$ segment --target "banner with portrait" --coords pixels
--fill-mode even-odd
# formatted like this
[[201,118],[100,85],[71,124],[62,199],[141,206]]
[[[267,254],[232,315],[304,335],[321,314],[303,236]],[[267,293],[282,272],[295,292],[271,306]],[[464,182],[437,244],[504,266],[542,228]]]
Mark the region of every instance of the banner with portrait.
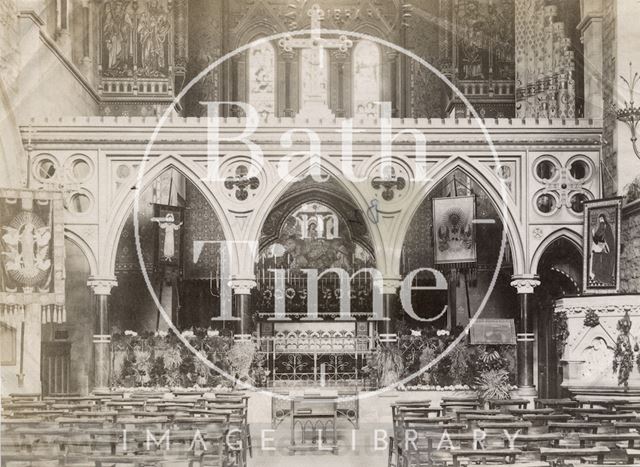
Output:
[[64,242],[63,201],[60,193],[44,191],[16,190],[0,189],[0,318],[5,315],[12,316],[24,312],[26,305],[36,304],[40,306],[43,322],[62,322],[66,320],[64,306]]
[[622,201],[621,197],[584,202],[583,271],[583,293],[588,294],[598,294],[617,293],[620,285],[619,269],[620,253],[620,225]]
[[433,198],[433,229],[435,260],[435,264],[448,265],[475,263],[477,259],[474,227],[475,211],[475,196],[463,196],[459,197]]

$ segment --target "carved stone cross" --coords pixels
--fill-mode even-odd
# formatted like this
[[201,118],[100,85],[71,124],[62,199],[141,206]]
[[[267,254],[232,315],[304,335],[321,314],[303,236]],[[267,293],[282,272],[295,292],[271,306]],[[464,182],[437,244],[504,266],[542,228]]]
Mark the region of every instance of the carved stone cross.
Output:
[[[328,74],[324,66],[325,54],[325,49],[337,49],[343,53],[352,47],[353,43],[346,35],[342,35],[338,38],[321,38],[321,22],[324,18],[324,11],[315,3],[307,13],[311,20],[311,28],[310,37],[304,38],[294,38],[290,34],[279,40],[279,46],[286,52],[291,52],[295,49],[301,49],[301,96],[300,101],[301,105],[300,114],[310,116],[331,118],[333,115],[328,106]],[[315,49],[319,52],[317,60],[308,52]]]
[[338,49],[342,52],[345,52],[353,46],[353,42],[345,35],[341,35],[338,39],[329,39],[321,37],[321,23],[324,19],[324,11],[320,8],[318,4],[314,4],[307,13],[311,20],[311,32],[309,38],[293,38],[290,34],[279,40],[279,45],[285,52],[290,52],[295,48],[317,48],[319,55],[320,67],[324,67],[324,56],[323,49],[328,48]]

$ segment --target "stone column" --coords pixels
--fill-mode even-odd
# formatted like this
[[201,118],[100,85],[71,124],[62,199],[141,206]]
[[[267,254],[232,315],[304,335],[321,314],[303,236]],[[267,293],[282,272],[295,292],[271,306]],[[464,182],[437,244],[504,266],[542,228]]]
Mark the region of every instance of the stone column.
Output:
[[602,84],[603,76],[602,72],[603,68],[603,26],[602,22],[603,16],[602,0],[581,0],[581,20],[577,27],[581,34],[581,38],[584,48],[584,117],[598,119],[603,117],[603,88]]
[[377,330],[380,341],[385,345],[388,345],[397,342],[397,335],[394,331],[393,324],[395,318],[395,307],[398,298],[397,295],[401,282],[398,278],[391,279],[384,279],[382,287],[382,304],[384,320],[377,322]]
[[94,389],[104,389],[109,386],[109,382],[111,355],[111,339],[109,317],[108,299],[112,288],[118,285],[115,278],[106,278],[90,277],[88,281],[87,285],[92,288],[95,298],[95,315],[93,340],[94,348],[93,362],[94,374]]
[[240,340],[248,339],[251,337],[253,330],[251,299],[251,290],[258,285],[254,279],[233,279],[230,282],[234,297],[234,318],[240,318],[240,321],[237,321],[237,331],[235,337]]
[[519,299],[520,309],[519,319],[517,321],[517,331],[516,335],[517,347],[517,362],[518,366],[517,383],[519,394],[523,396],[532,396],[536,395],[536,390],[533,383],[534,379],[534,352],[535,334],[532,328],[532,317],[530,311],[530,300],[531,296],[534,292],[534,288],[540,284],[538,277],[534,275],[521,275],[512,277],[511,285],[517,289]]

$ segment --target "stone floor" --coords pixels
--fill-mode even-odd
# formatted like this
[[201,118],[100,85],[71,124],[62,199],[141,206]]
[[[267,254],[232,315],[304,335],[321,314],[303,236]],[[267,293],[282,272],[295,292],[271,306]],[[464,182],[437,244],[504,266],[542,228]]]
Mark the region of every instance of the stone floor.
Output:
[[384,393],[366,397],[360,401],[360,420],[359,429],[355,430],[347,420],[339,420],[338,454],[317,451],[290,454],[290,419],[285,419],[275,431],[271,431],[271,397],[266,394],[253,394],[249,403],[250,424],[254,449],[253,457],[249,459],[249,467],[302,467],[361,467],[386,467],[388,454],[386,442],[392,431],[390,404],[399,400],[431,399],[433,405],[438,405],[442,395],[454,395],[450,392],[406,392],[391,391]]

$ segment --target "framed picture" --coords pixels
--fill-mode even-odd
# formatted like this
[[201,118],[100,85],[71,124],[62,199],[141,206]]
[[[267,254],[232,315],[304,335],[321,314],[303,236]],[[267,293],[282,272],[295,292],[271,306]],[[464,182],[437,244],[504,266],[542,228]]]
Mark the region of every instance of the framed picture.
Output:
[[475,196],[464,196],[460,197],[433,198],[433,222],[435,250],[435,264],[473,263],[477,260],[474,227],[473,222],[475,218]]
[[621,197],[606,199],[584,202],[583,269],[583,293],[588,294],[598,294],[617,293],[620,285],[619,269],[620,251],[620,224],[622,201]]
[[498,345],[516,345],[516,336],[514,319],[478,319],[470,329],[470,344]]

